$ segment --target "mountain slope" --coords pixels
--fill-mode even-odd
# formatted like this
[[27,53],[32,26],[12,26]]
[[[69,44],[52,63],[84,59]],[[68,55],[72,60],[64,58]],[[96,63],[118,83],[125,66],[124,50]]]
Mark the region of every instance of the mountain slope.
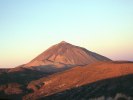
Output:
[[84,85],[80,87],[76,87],[69,90],[64,91],[53,95],[49,96],[46,97],[41,99],[42,100],[133,100],[133,74],[129,75],[125,75],[120,77],[110,78],[112,79],[107,79],[95,82],[90,84]]
[[[42,78],[38,80],[31,82],[28,86],[28,88],[33,90],[34,92],[26,96],[25,99],[29,99],[30,97],[35,98],[39,98],[47,96],[67,90],[75,87],[79,87],[83,85],[89,84],[97,81],[106,79],[113,78],[130,74],[133,74],[133,63],[127,62],[106,62],[108,63],[98,62],[100,63],[88,65],[80,67],[73,68],[63,72],[55,74],[45,78]],[[38,87],[40,88],[35,88]]]
[[45,70],[46,72],[46,70],[50,71],[50,69],[53,70],[64,68],[66,68],[66,69],[70,67],[81,65],[85,65],[90,64],[101,61],[111,61],[111,60],[105,57],[95,53],[87,50],[87,49],[81,47],[75,46],[73,45],[63,41],[64,42],[62,42],[51,47],[47,50],[45,51],[30,62],[24,66],[26,66],[26,67],[39,69],[40,67],[40,70]]

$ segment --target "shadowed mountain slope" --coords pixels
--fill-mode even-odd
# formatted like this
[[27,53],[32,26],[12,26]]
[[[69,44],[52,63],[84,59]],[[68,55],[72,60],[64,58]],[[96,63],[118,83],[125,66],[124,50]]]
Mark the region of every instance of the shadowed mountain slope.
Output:
[[16,68],[12,69],[11,69],[7,71],[0,74],[0,100],[22,100],[22,96],[23,96],[29,92],[31,91],[26,88],[29,82],[40,78],[42,77],[46,77],[46,76],[51,74],[52,73],[39,72],[41,71],[33,70],[21,67]]
[[0,68],[0,74],[8,72],[10,69],[11,68]]

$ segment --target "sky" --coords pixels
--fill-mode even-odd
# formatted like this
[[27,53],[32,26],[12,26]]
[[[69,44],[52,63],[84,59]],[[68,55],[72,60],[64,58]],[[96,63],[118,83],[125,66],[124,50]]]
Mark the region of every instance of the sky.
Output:
[[133,0],[0,0],[0,68],[13,67],[23,64],[28,62],[44,51],[51,46],[60,42],[65,41],[78,46],[84,47],[89,50],[100,54],[112,59],[113,60],[129,60],[133,61]]

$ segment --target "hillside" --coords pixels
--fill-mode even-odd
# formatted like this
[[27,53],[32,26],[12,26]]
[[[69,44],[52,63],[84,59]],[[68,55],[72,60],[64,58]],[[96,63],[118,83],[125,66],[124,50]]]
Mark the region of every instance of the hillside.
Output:
[[98,81],[111,78],[114,78],[130,74],[133,74],[133,63],[127,62],[109,62],[105,63],[100,63],[89,65],[73,68],[69,70],[59,73],[52,75],[48,77],[39,79],[40,80],[32,81],[28,86],[28,88],[33,90],[34,92],[26,96],[26,98],[31,98],[29,97],[36,98],[40,98],[46,96],[50,96],[50,95],[58,93],[72,88],[80,87],[84,85],[85,85]]

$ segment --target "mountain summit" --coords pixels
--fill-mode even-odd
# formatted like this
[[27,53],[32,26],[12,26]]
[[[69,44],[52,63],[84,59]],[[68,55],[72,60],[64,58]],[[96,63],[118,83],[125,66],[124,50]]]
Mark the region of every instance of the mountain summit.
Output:
[[53,68],[63,68],[76,66],[81,65],[85,65],[90,64],[101,61],[109,61],[111,60],[103,56],[90,51],[84,48],[73,45],[64,41],[61,42],[51,47],[45,51],[35,58],[30,62],[27,64],[25,65],[28,67],[41,66],[41,68],[45,67],[45,68],[49,66]]

